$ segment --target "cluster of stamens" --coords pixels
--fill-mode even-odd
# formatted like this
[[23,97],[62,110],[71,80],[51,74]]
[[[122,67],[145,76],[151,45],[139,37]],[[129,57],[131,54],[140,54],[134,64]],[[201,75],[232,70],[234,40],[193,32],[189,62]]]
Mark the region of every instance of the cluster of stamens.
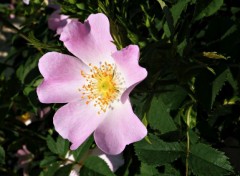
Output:
[[89,64],[90,70],[87,74],[85,72],[81,70],[81,75],[84,79],[85,77],[86,82],[79,91],[81,92],[81,99],[85,100],[86,102],[84,103],[89,104],[91,101],[95,107],[99,107],[98,115],[101,112],[105,112],[109,108],[114,108],[110,105],[115,101],[119,101],[119,95],[122,93],[124,81],[119,72],[117,72],[116,67],[114,64],[110,64],[106,62],[102,64],[101,62],[99,67]]

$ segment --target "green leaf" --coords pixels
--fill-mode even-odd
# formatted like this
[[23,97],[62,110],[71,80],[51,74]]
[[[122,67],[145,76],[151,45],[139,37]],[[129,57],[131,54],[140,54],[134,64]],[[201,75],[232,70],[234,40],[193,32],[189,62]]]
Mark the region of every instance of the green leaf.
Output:
[[76,4],[76,0],[69,0],[69,3],[74,4]]
[[189,130],[189,136],[191,144],[197,143],[199,141],[200,137],[199,138],[198,134],[195,133],[195,132],[190,129]]
[[227,81],[228,81],[235,91],[236,92],[238,92],[238,85],[231,72],[229,68],[228,68],[223,71],[219,73],[219,71],[217,71],[217,77],[214,75],[210,73],[205,71],[200,73],[196,78],[195,85],[195,91],[199,102],[202,106],[208,110],[211,110],[217,96]]
[[27,62],[19,66],[16,72],[16,74],[19,80],[20,80],[22,84],[26,82],[25,81],[28,75],[30,75],[31,71],[37,67],[38,59],[35,58],[38,57],[39,59],[40,55],[39,54],[37,55],[33,56],[35,57],[31,57],[26,61]]
[[138,176],[154,176],[159,175],[158,170],[157,171],[156,167],[148,165],[144,163],[141,163],[140,172],[142,173]]
[[[229,28],[228,29],[225,33],[225,34],[221,36],[221,40],[222,40],[228,37],[232,34],[234,35],[234,31],[235,33],[238,29],[237,25],[233,25]],[[226,59],[227,59],[227,58],[226,57]]]
[[147,122],[146,112],[143,117],[142,122],[146,128],[148,125],[148,120]]
[[55,173],[54,176],[66,176],[70,175],[70,173],[73,167],[73,164],[70,164],[63,166],[58,169]]
[[198,144],[194,144],[190,146],[189,165],[189,167],[195,175],[202,176],[210,175],[213,176],[220,176],[228,174],[233,171],[233,169],[229,162],[227,157],[221,152],[205,144],[199,143]]
[[60,164],[56,162],[53,164],[49,165],[49,167],[45,168],[43,172],[41,172],[40,176],[54,176],[55,172],[57,171],[60,166]]
[[47,145],[51,152],[56,153],[54,154],[58,154],[56,143],[53,138],[49,135],[47,137],[47,142],[46,140],[47,144]]
[[61,137],[62,136],[58,136],[57,141],[56,141],[49,135],[48,134],[47,141],[47,145],[51,152],[52,152],[63,157],[65,157],[67,152],[68,152],[69,148],[69,142]]
[[82,10],[84,10],[85,6],[84,7],[84,3],[78,3],[76,4],[77,8],[78,8]]
[[146,94],[142,94],[137,96],[133,96],[129,97],[131,98],[131,103],[134,108],[134,113],[141,119],[145,126],[148,125],[147,119],[147,115],[146,112],[149,108],[149,104],[151,100],[151,97],[147,98]]
[[179,158],[183,151],[179,143],[177,142],[165,142],[157,137],[153,135],[149,134],[149,138],[152,144],[149,144],[147,141],[143,140],[134,144],[135,148],[135,151],[137,155],[141,161],[150,165],[156,166],[163,165],[167,163],[171,162]]
[[172,14],[174,25],[174,27],[181,16],[181,14],[186,7],[187,5],[191,0],[179,0],[176,4],[172,6],[171,10],[170,10]]
[[40,163],[40,167],[45,167],[50,165],[51,164],[56,162],[58,158],[57,156],[46,156]]
[[58,136],[56,144],[57,155],[58,154],[63,157],[65,156],[69,149],[69,142],[61,137],[62,136]]
[[92,135],[79,147],[77,147],[79,148],[73,151],[71,151],[71,154],[73,154],[75,161],[78,162],[81,160],[86,152],[87,150],[88,152],[88,150],[92,144],[94,140]]
[[160,174],[160,176],[181,176],[181,175],[180,171],[175,169],[174,167],[169,164],[167,164],[165,165],[164,174]]
[[232,76],[231,70],[227,69],[221,73],[212,83],[212,96],[211,107],[212,107],[216,97],[222,88],[225,84],[226,80],[227,81],[233,86],[236,88],[237,84],[234,80]]
[[178,110],[183,102],[187,95],[187,93],[185,89],[180,86],[176,85],[166,85],[168,86],[164,86],[164,88],[169,91],[167,91],[159,95],[159,99],[161,99],[167,107],[169,107],[170,110]]
[[59,47],[57,45],[45,43],[41,42],[40,40],[36,38],[33,31],[29,32],[28,37],[25,36],[25,38],[29,43],[29,45],[31,45],[35,47],[37,49],[41,51],[41,49],[45,49],[51,51],[59,51]]
[[166,5],[164,1],[160,0],[157,0],[161,7],[163,11],[164,15],[166,19],[166,24],[165,22],[163,28],[165,33],[167,37],[170,37],[174,32],[174,24],[172,15],[170,10],[167,5]]
[[217,12],[221,7],[223,5],[224,1],[222,0],[213,0],[209,1],[203,0],[198,0],[197,2],[195,14],[194,13],[195,17],[194,20],[196,21],[202,19],[202,18],[210,16]]
[[105,161],[100,158],[96,156],[91,156],[84,161],[83,166],[80,171],[80,175],[95,176],[113,176],[116,174],[112,173],[112,172],[108,166]]
[[31,92],[36,90],[36,88],[31,86],[26,86],[23,90],[24,95],[28,96]]
[[177,52],[181,55],[179,56],[183,56],[184,52],[184,48],[185,49],[187,45],[187,42],[186,37],[177,47]]
[[168,133],[166,132],[174,131],[177,129],[175,125],[173,120],[168,111],[169,110],[163,102],[162,99],[158,98],[159,97],[154,96],[151,102],[150,108],[147,116],[149,124],[153,129],[157,129],[163,133]]
[[5,152],[3,148],[3,147],[0,146],[0,164],[4,164],[5,162]]
[[164,15],[166,18],[166,23],[164,23],[163,27],[164,33],[165,33],[167,37],[169,37],[174,33],[175,29],[175,25],[176,25],[178,21],[181,16],[181,14],[186,7],[187,5],[191,0],[181,0],[177,2],[177,3],[173,5],[171,9],[170,10],[163,0],[157,0],[159,3],[164,13]]
[[171,32],[167,23],[164,23],[163,28],[164,34],[168,37],[172,36],[171,35]]

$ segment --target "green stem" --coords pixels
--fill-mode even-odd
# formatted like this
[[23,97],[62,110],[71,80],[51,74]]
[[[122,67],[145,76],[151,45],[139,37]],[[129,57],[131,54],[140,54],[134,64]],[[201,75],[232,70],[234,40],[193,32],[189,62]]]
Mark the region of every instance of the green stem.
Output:
[[187,138],[186,151],[186,176],[190,175],[189,174],[189,161],[188,163],[189,158],[190,146],[190,139],[189,134],[190,124],[191,112],[192,108],[191,106],[188,110],[187,115],[187,130],[186,134]]
[[129,174],[128,171],[128,169],[132,161],[132,160],[131,158],[127,164],[127,166],[125,170],[123,175],[126,176]]
[[0,21],[4,23],[4,25],[5,25],[13,30],[18,34],[19,34],[19,36],[27,41],[32,44],[33,44],[34,47],[42,54],[43,54],[43,50],[42,52],[41,48],[36,47],[32,42],[31,39],[30,39],[25,35],[21,32],[21,30],[16,27],[10,22],[0,14]]

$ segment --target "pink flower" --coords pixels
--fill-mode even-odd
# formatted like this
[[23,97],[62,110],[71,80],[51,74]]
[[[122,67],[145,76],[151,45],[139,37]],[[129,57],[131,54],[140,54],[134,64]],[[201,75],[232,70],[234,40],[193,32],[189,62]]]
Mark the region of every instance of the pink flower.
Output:
[[50,106],[40,109],[38,109],[38,116],[41,118],[39,119],[43,119],[46,115],[47,116],[50,111],[51,111],[51,107]]
[[29,165],[32,161],[34,156],[33,155],[27,148],[25,144],[24,146],[23,144],[22,149],[19,149],[16,154],[16,157],[18,157],[17,168],[18,169],[22,168],[23,170],[23,174],[24,176],[28,176],[29,175],[28,172],[28,167]]
[[56,32],[59,36],[63,30],[63,28],[73,20],[77,20],[75,19],[70,19],[69,16],[60,14],[61,12],[60,6],[56,4],[52,3],[54,2],[49,1],[48,7],[55,9],[55,11],[49,16],[48,21],[48,25],[49,29],[54,30],[52,31],[56,31]]
[[[14,3],[12,1],[9,5],[9,9],[12,11],[14,11],[15,7],[14,8]],[[9,17],[11,18],[9,19],[14,19],[15,18],[15,14],[14,13],[10,13]]]
[[56,131],[64,138],[72,141],[71,150],[77,149],[94,131],[94,138],[97,145],[101,150],[108,154],[118,154],[122,152],[126,145],[140,140],[146,136],[147,132],[146,128],[133,112],[129,99],[129,95],[133,88],[147,76],[147,71],[138,65],[139,55],[139,48],[135,45],[131,45],[119,51],[117,50],[110,33],[108,18],[103,14],[93,14],[88,17],[84,24],[76,21],[71,21],[63,30],[60,37],[66,47],[74,56],[67,55],[55,52],[46,53],[39,61],[39,69],[44,79],[37,89],[38,98],[43,103],[67,103],[56,112],[53,120]]
[[60,9],[58,9],[55,11],[49,16],[48,21],[48,25],[49,29],[56,31],[56,32],[59,36],[63,30],[64,27],[72,21],[73,20],[68,17],[70,16],[65,15],[61,15],[60,13]]

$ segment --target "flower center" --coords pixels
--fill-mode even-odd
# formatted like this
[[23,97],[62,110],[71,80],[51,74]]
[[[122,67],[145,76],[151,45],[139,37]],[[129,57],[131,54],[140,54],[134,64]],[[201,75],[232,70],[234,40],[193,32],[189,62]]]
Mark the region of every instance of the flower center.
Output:
[[106,62],[104,64],[100,64],[100,66],[99,67],[90,65],[89,63],[90,71],[88,74],[83,71],[81,71],[81,74],[86,81],[85,83],[79,91],[80,91],[82,96],[80,97],[85,100],[86,100],[86,104],[90,104],[88,103],[93,102],[94,106],[99,108],[98,114],[100,114],[100,112],[105,112],[109,108],[113,108],[111,105],[114,101],[119,100],[119,97],[123,89],[122,86],[124,82],[123,77],[122,79],[121,74],[116,72],[116,68],[113,63],[112,65]]
[[112,77],[112,75],[108,75],[107,77],[104,77],[98,80],[97,87],[99,92],[103,97],[106,96],[107,96],[108,92],[114,92],[115,90],[115,83]]

